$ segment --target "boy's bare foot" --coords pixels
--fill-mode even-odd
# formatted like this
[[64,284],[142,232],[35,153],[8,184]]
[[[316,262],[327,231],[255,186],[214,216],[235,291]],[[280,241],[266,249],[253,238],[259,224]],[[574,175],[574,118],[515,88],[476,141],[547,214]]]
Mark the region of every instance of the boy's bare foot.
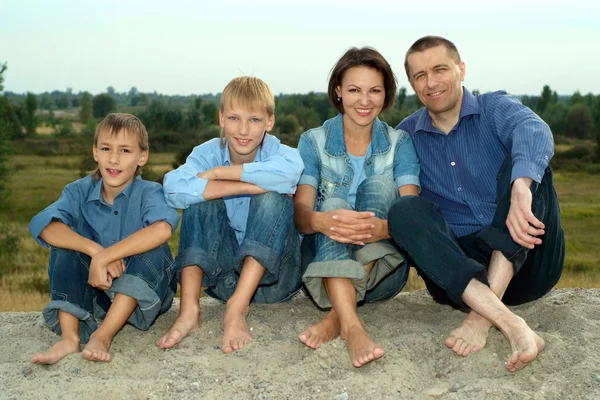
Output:
[[460,326],[451,332],[449,337],[444,341],[445,345],[459,355],[465,357],[472,353],[477,352],[484,348],[486,344],[489,331],[492,325],[488,320],[474,311],[471,311]]
[[338,317],[333,308],[332,311],[326,315],[323,319],[316,324],[310,326],[298,335],[299,340],[307,346],[313,349],[318,349],[320,345],[337,337],[340,333],[340,325]]
[[108,352],[111,344],[111,340],[102,338],[97,336],[96,334],[92,334],[88,343],[83,351],[83,358],[90,361],[111,362],[111,357]]
[[171,348],[182,341],[188,335],[197,331],[200,327],[200,313],[199,308],[190,312],[180,313],[169,329],[156,343],[157,346],[162,349],[167,349]]
[[511,372],[515,372],[531,363],[544,348],[545,344],[544,340],[535,333],[526,323],[522,318],[517,317],[517,323],[512,327],[510,331],[505,334],[510,342],[513,352],[511,356],[507,361],[506,366],[507,370]]
[[224,333],[222,339],[222,351],[227,354],[232,353],[233,351],[242,349],[252,338],[248,330],[246,323],[246,317],[248,314],[249,308],[248,304],[239,304],[231,299],[227,303],[223,325]]
[[356,327],[349,328],[346,334],[342,335],[342,337],[346,342],[348,350],[353,366],[360,367],[374,360],[381,358],[384,354],[384,350],[374,342],[371,339],[361,326],[354,326]]
[[71,354],[77,353],[81,351],[79,338],[73,339],[67,339],[63,338],[51,347],[48,351],[44,353],[40,353],[34,356],[31,361],[36,364],[45,364],[49,365],[57,363],[59,361],[63,358]]

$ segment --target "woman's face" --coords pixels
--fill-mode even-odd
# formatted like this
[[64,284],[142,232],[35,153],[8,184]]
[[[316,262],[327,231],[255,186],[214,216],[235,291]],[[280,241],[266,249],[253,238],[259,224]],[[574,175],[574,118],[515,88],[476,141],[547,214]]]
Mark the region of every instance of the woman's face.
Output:
[[345,124],[350,124],[356,127],[366,127],[371,125],[376,117],[381,113],[385,100],[385,91],[384,82],[382,74],[378,71],[368,67],[360,66],[348,69],[342,78],[341,85],[336,88],[336,95],[341,98],[344,111],[344,120]]

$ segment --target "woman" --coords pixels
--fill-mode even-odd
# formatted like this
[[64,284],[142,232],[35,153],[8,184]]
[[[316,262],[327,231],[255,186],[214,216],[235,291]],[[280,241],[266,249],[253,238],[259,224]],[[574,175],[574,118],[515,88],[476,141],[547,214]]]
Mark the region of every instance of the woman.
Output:
[[401,290],[407,280],[409,267],[402,256],[390,241],[387,226],[387,214],[392,202],[400,196],[419,195],[419,164],[410,138],[406,132],[396,131],[377,118],[379,114],[392,106],[396,92],[396,79],[389,64],[380,53],[371,48],[351,48],[340,59],[332,70],[328,87],[329,102],[339,111],[339,115],[302,135],[298,147],[305,166],[294,200],[295,223],[300,232],[305,235],[302,247],[303,280],[309,293],[318,306],[324,308],[331,307],[331,311],[318,323],[309,327],[298,336],[307,347],[315,348],[339,335],[346,341],[352,364],[357,368],[384,355],[384,350],[367,335],[357,314],[357,301],[366,303],[391,298]]

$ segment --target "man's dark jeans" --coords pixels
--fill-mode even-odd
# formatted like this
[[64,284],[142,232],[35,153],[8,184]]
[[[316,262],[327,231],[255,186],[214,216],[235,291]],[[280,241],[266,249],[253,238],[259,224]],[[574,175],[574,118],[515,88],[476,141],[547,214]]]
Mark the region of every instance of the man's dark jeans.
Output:
[[557,283],[563,270],[565,249],[564,234],[561,226],[559,205],[554,187],[552,170],[548,166],[542,181],[533,195],[532,210],[535,216],[545,224],[545,233],[541,238],[543,243],[531,250],[522,247],[513,241],[506,225],[506,221],[510,206],[512,161],[509,155],[504,162],[498,174],[497,209],[491,225],[468,236],[455,237],[443,217],[437,204],[415,196],[402,197],[391,206],[388,218],[390,235],[409,259],[425,282],[428,290],[437,302],[460,308],[464,307],[461,295],[473,277],[488,285],[487,270],[493,250],[499,250],[513,263],[514,275],[503,297],[503,303],[511,305],[525,303],[542,297]]

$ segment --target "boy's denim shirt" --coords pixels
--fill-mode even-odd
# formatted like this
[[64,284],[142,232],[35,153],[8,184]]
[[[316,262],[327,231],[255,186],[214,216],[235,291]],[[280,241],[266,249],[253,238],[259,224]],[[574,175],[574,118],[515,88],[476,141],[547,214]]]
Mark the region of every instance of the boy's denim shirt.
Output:
[[[312,129],[302,134],[298,145],[298,149],[303,160],[305,169],[298,184],[307,184],[312,186],[316,189],[317,195],[315,209],[319,207],[324,200],[331,198],[338,198],[347,199],[355,172],[352,168],[345,143],[344,138],[343,115],[339,115],[324,122],[323,126]],[[376,118],[373,123],[371,145],[371,156],[365,161],[364,166],[366,176],[379,175],[387,176],[393,179],[397,188],[410,184],[420,187],[419,179],[420,167],[410,136],[405,131],[392,129],[385,123]]]

